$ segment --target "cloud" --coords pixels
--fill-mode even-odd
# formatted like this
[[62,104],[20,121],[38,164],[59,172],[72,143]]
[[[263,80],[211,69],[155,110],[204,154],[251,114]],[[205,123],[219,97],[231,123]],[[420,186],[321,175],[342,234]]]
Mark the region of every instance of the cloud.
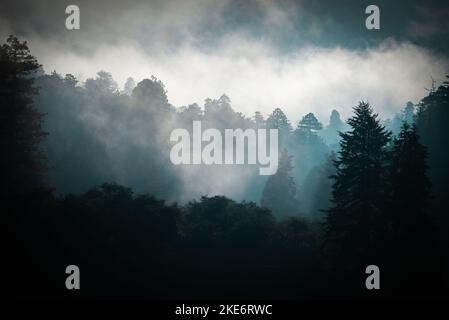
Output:
[[374,49],[354,50],[339,48],[304,47],[288,54],[281,53],[274,47],[262,41],[256,41],[244,34],[234,33],[223,38],[219,44],[212,49],[204,50],[188,42],[169,54],[162,52],[151,54],[138,44],[125,42],[115,45],[98,45],[91,55],[82,55],[68,51],[56,44],[43,42],[31,43],[32,49],[48,72],[55,70],[61,73],[71,73],[83,80],[101,70],[109,71],[122,86],[129,75],[138,80],[154,75],[163,81],[167,89],[170,102],[177,107],[195,102],[201,103],[207,97],[215,98],[225,93],[230,97],[236,110],[250,117],[257,109],[268,115],[275,107],[281,107],[294,123],[307,112],[313,112],[326,122],[331,109],[337,108],[345,118],[350,115],[352,107],[360,100],[370,101],[382,116],[390,117],[409,101],[418,102],[425,94],[431,78],[443,79],[449,64],[447,59],[410,43],[398,43],[389,39]]
[[[307,112],[313,112],[323,121],[327,121],[331,109],[337,108],[345,118],[350,115],[352,107],[360,100],[370,101],[382,116],[389,117],[409,100],[417,102],[426,94],[425,87],[429,87],[430,78],[443,79],[448,69],[448,59],[422,47],[403,41],[388,39],[365,48],[356,48],[349,46],[327,46],[306,39],[326,37],[327,33],[342,26],[329,20],[310,12],[311,3],[304,1],[289,1],[254,0],[241,2],[236,0],[211,1],[207,0],[186,1],[138,0],[131,5],[124,1],[78,1],[81,11],[81,30],[72,32],[64,29],[65,3],[46,0],[38,5],[33,1],[21,0],[19,4],[11,3],[1,8],[0,34],[14,32],[28,39],[33,52],[48,72],[71,73],[84,80],[100,70],[110,71],[121,86],[130,75],[138,80],[155,75],[167,86],[170,102],[176,106],[186,105],[195,102],[201,104],[206,97],[216,98],[225,93],[231,98],[235,109],[250,117],[257,109],[268,115],[275,107],[281,107],[294,123]],[[420,10],[421,21],[427,22],[435,11]],[[433,32],[430,26],[425,32]]]

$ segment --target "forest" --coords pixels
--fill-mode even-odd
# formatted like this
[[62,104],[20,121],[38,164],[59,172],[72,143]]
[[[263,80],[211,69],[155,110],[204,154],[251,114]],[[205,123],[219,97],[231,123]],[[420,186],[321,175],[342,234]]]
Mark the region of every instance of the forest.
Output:
[[[361,97],[351,116],[344,121],[336,108],[330,107],[328,124],[321,123],[312,112],[305,114],[297,124],[292,124],[279,106],[267,115],[257,112],[251,117],[235,112],[227,95],[180,107],[171,106],[164,83],[154,76],[136,83],[131,77],[120,89],[109,72],[99,71],[96,77],[80,82],[71,74],[46,73],[23,40],[11,36],[0,47],[1,192],[3,213],[7,218],[7,262],[14,296],[20,298],[41,298],[86,299],[103,298],[178,299],[215,298],[251,299],[438,298],[447,297],[449,286],[448,153],[449,77],[439,85],[433,84],[421,101],[409,102],[391,119],[380,119],[375,107]],[[170,161],[170,132],[178,127],[190,130],[193,121],[201,121],[203,128],[279,129],[279,158],[276,175],[260,176],[256,165],[173,165]],[[80,266],[83,290],[69,291],[64,287],[66,265]],[[366,290],[365,285],[365,267],[373,264],[379,266],[381,273],[381,290]]]

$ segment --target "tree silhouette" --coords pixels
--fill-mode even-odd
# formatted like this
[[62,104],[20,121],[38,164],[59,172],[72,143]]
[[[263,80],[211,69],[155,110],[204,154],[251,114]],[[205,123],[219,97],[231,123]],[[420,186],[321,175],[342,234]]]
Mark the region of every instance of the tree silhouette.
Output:
[[[391,230],[389,246],[389,263],[393,264],[395,277],[390,281],[396,283],[396,289],[407,295],[415,295],[439,286],[441,282],[441,271],[439,267],[437,250],[433,238],[433,230],[431,220],[426,211],[430,201],[430,195],[431,183],[426,173],[427,169],[427,152],[425,147],[420,143],[416,125],[409,126],[405,121],[398,136],[394,141],[392,152],[390,172],[391,189],[390,222]],[[425,280],[421,277],[422,273],[428,274]],[[416,279],[410,284],[406,279]]]
[[14,193],[28,191],[42,184],[42,178],[41,173],[45,166],[44,156],[39,150],[39,144],[46,134],[42,129],[42,119],[43,115],[36,110],[33,104],[37,90],[34,86],[34,78],[40,66],[37,61],[31,54],[26,42],[20,42],[15,36],[9,36],[6,43],[0,47],[0,124],[0,141],[2,152],[0,163],[1,171],[1,194],[7,196]]
[[324,140],[330,147],[331,148],[335,150],[338,146],[338,143],[340,139],[339,132],[343,132],[345,128],[345,124],[344,123],[341,119],[340,114],[337,110],[333,109],[331,113],[329,124],[322,132],[322,136]]
[[447,164],[449,160],[449,136],[448,132],[449,114],[449,74],[446,79],[437,89],[433,86],[428,95],[422,99],[419,104],[416,119],[420,140],[427,147],[428,155],[429,175],[432,182],[432,195],[433,195],[430,213],[435,222],[436,234],[441,250],[444,254],[445,283],[447,288],[449,285],[449,231],[449,216],[447,213],[449,210],[449,167]]
[[397,234],[401,237],[401,228],[412,228],[408,230],[404,230],[404,236],[415,234],[411,230],[419,228],[423,226],[424,210],[429,203],[431,183],[426,173],[427,169],[426,159],[427,155],[426,148],[419,142],[419,138],[416,126],[404,123],[397,139],[394,140],[391,164],[391,178],[392,200],[394,205],[393,228]]
[[299,185],[304,185],[306,177],[316,165],[320,165],[325,159],[328,149],[324,142],[318,134],[318,133],[322,128],[322,124],[317,119],[313,113],[309,113],[300,120],[296,129],[290,137],[289,146],[292,151],[295,166],[293,171],[295,179]]
[[268,179],[263,192],[261,202],[262,206],[271,209],[274,214],[282,217],[294,215],[298,213],[298,201],[296,197],[296,186],[294,181],[290,174],[292,169],[291,158],[288,154],[286,149],[284,149],[281,154],[279,161],[278,171]]
[[322,125],[317,119],[313,113],[309,113],[303,117],[299,122],[297,128],[300,132],[305,132],[303,133],[309,134],[313,133],[322,129]]
[[280,147],[284,146],[292,130],[291,124],[288,119],[284,113],[280,108],[276,108],[268,117],[266,120],[266,125],[267,129],[277,129],[279,138],[279,145]]
[[93,95],[97,95],[98,94],[107,96],[117,92],[118,88],[117,83],[113,79],[111,73],[104,71],[98,71],[96,79],[90,79],[92,78],[86,80],[85,86],[88,92]]
[[342,267],[352,272],[356,268],[366,267],[371,261],[376,260],[382,249],[382,244],[385,239],[386,218],[385,209],[388,189],[386,187],[388,181],[387,168],[388,153],[386,148],[391,135],[381,124],[368,103],[361,102],[354,109],[354,116],[347,121],[351,129],[347,132],[341,134],[342,139],[340,143],[341,150],[335,163],[336,169],[332,193],[332,204],[325,222],[326,244],[329,253],[336,258],[335,262],[337,267]]

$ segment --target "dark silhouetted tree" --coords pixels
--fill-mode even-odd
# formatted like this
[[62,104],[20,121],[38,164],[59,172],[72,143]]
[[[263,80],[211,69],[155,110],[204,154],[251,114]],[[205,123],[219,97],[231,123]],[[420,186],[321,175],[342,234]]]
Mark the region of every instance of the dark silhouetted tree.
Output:
[[432,202],[430,212],[431,216],[435,220],[436,234],[441,250],[444,254],[444,269],[446,273],[445,277],[446,287],[449,287],[449,231],[449,215],[446,213],[449,212],[449,139],[448,125],[449,121],[449,75],[447,75],[446,80],[437,88],[433,85],[428,95],[422,99],[418,106],[416,121],[421,142],[427,147],[428,153],[429,176],[432,182]]
[[392,217],[394,231],[400,238],[402,233],[401,229],[405,228],[403,236],[409,235],[415,237],[415,233],[422,226],[425,219],[425,209],[429,203],[430,191],[431,183],[426,174],[427,168],[426,160],[427,156],[426,148],[419,142],[419,138],[416,126],[410,126],[406,123],[404,123],[397,139],[394,140],[391,164],[391,179],[392,197],[394,215]]
[[[431,183],[427,175],[427,152],[425,147],[420,143],[416,125],[409,126],[405,121],[397,139],[394,140],[391,163],[391,194],[390,219],[391,230],[389,248],[390,252],[389,263],[394,265],[394,277],[391,282],[396,284],[395,289],[400,290],[403,294],[415,296],[434,289],[440,285],[442,279],[438,251],[434,240],[432,222],[426,211],[430,202]],[[424,279],[421,274],[428,274]]]
[[348,120],[350,130],[341,134],[342,139],[340,143],[341,150],[335,163],[336,169],[332,193],[332,206],[329,210],[325,223],[326,247],[335,259],[336,268],[342,267],[351,272],[356,268],[360,270],[377,259],[381,253],[387,225],[386,214],[387,185],[388,181],[387,173],[388,157],[387,145],[390,140],[390,134],[381,124],[368,103],[361,102],[354,109],[354,116]]
[[0,47],[0,133],[0,142],[2,150],[1,163],[1,174],[2,196],[18,192],[24,192],[41,185],[42,181],[41,173],[45,166],[44,156],[39,150],[39,143],[46,135],[42,128],[42,121],[43,115],[36,110],[33,104],[37,90],[34,86],[34,78],[40,66],[37,61],[31,54],[26,42],[20,42],[15,36],[9,36],[6,43]]

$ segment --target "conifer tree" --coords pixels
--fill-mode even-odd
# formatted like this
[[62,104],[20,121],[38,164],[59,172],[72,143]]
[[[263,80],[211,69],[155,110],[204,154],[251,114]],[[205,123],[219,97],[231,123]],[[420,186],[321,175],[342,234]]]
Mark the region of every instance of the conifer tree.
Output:
[[388,190],[387,162],[388,158],[387,144],[390,140],[390,135],[381,124],[368,103],[361,102],[354,109],[354,116],[348,120],[350,130],[341,134],[340,150],[338,158],[335,162],[336,168],[332,193],[332,206],[329,210],[325,225],[327,247],[337,259],[348,267],[358,267],[381,251],[387,225],[385,210]]
[[[391,184],[392,194],[391,198],[394,205],[394,216],[392,217],[395,223],[393,227],[396,232],[401,228],[419,228],[422,224],[424,216],[424,209],[428,205],[429,201],[431,183],[426,174],[427,168],[426,160],[427,158],[427,150],[419,141],[419,137],[417,133],[417,129],[415,125],[411,126],[406,123],[404,123],[397,139],[395,139],[392,152],[391,175]],[[403,230],[407,233],[411,230]]]
[[309,132],[315,132],[322,129],[322,125],[318,120],[313,113],[308,113],[308,114],[304,116],[298,124],[298,130]]
[[9,36],[6,43],[0,46],[0,143],[2,150],[0,159],[2,195],[9,195],[19,192],[24,192],[40,185],[42,181],[40,174],[44,167],[44,158],[39,149],[39,144],[45,135],[42,129],[42,114],[37,111],[33,105],[34,100],[37,90],[34,86],[34,78],[40,66],[35,58],[31,54],[26,42],[20,42],[15,36]]
[[294,176],[299,185],[303,185],[307,177],[311,172],[311,171],[316,165],[320,165],[325,159],[328,149],[326,145],[318,133],[322,128],[322,124],[318,120],[313,113],[307,113],[299,122],[296,129],[291,137],[289,146],[293,150],[294,164]]
[[290,123],[288,119],[284,113],[280,108],[276,108],[269,116],[266,121],[266,125],[267,129],[278,129],[279,141],[279,145],[281,146],[285,145],[286,142],[292,130],[291,124]]
[[[410,294],[414,296],[423,292],[432,291],[442,282],[441,271],[438,267],[440,259],[434,238],[434,232],[430,217],[426,211],[430,202],[431,184],[427,174],[427,149],[420,143],[416,125],[411,126],[404,122],[400,132],[394,143],[391,154],[391,204],[389,208],[391,232],[389,239],[389,252],[388,263],[392,266],[395,276],[395,289],[405,294]],[[425,279],[421,276],[426,273]],[[413,278],[413,282],[408,281]]]
[[280,155],[279,164],[277,172],[268,179],[263,192],[261,202],[262,206],[270,209],[276,216],[291,216],[297,214],[298,208],[298,202],[296,196],[296,186],[294,181],[290,174],[292,168],[291,159],[285,148]]

